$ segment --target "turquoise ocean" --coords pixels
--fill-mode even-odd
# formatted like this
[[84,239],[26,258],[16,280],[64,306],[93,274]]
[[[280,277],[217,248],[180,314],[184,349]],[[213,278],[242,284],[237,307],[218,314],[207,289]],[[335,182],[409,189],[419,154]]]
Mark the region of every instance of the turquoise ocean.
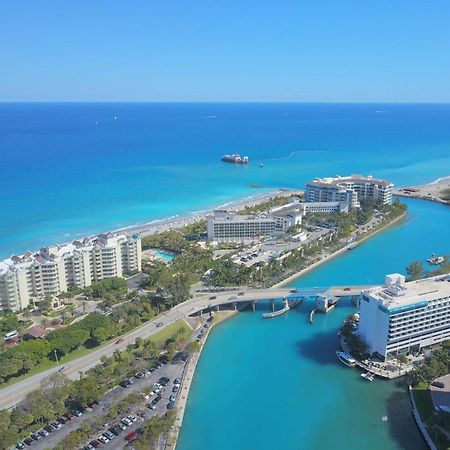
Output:
[[[254,195],[262,190],[250,188],[250,184],[258,184],[265,190],[282,187],[301,187],[312,177],[361,172],[390,178],[399,185],[426,182],[447,175],[450,167],[450,105],[302,104],[126,104],[2,103],[0,107],[0,258],[89,234],[208,208],[240,197]],[[221,163],[220,156],[228,152],[237,152],[250,157],[249,167]]]
[[[398,185],[424,183],[450,174],[450,105],[246,104],[35,104],[0,104],[0,258],[51,243],[63,242],[82,235],[201,210],[242,197],[281,187],[300,188],[313,177],[360,173],[389,178]],[[336,363],[337,332],[341,322],[354,308],[344,301],[330,315],[317,317],[313,326],[306,321],[310,307],[306,304],[278,319],[262,321],[263,304],[256,313],[243,313],[219,326],[210,336],[196,373],[177,450],[206,449],[268,450],[273,449],[421,449],[425,447],[413,423],[403,385],[379,380],[367,384],[357,373]],[[427,258],[431,253],[450,253],[450,210],[442,205],[410,200],[408,219],[294,282],[292,286],[319,286],[383,282],[384,274],[403,270],[411,260]],[[251,158],[248,168],[220,163],[221,154],[236,151]],[[249,184],[259,184],[262,189],[252,189]]]

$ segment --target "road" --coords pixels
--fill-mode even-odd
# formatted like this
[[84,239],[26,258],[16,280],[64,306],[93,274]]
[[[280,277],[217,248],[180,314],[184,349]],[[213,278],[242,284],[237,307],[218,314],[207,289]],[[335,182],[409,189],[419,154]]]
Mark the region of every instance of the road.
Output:
[[[196,297],[178,305],[154,319],[123,336],[121,344],[115,344],[115,341],[100,348],[67,364],[67,368],[63,372],[68,378],[74,380],[79,378],[81,372],[85,372],[100,363],[103,356],[112,356],[115,351],[123,349],[130,344],[134,344],[136,338],[140,337],[144,339],[148,338],[162,329],[162,327],[156,327],[156,323],[161,322],[165,327],[179,320],[206,309],[216,307],[223,304],[238,303],[283,298],[291,294],[291,290],[286,288],[277,288],[273,289],[246,289],[213,293],[197,294]],[[50,375],[57,372],[66,365],[62,364],[27,378],[1,390],[0,409],[9,409],[24,399],[28,393],[39,388],[41,381]],[[331,295],[358,295],[366,286],[356,286],[351,288],[341,287],[322,289]],[[312,289],[301,292],[307,295],[313,295],[318,291]]]

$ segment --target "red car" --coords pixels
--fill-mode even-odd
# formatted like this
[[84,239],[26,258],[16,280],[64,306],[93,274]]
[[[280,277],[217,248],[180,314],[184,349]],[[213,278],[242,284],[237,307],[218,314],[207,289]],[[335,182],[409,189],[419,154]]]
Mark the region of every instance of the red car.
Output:
[[120,338],[122,339],[118,339],[115,343],[116,345],[120,344],[124,342],[124,339]]
[[127,440],[130,442],[136,438],[138,433],[136,432],[138,431],[133,431],[129,433],[128,433],[125,438]]

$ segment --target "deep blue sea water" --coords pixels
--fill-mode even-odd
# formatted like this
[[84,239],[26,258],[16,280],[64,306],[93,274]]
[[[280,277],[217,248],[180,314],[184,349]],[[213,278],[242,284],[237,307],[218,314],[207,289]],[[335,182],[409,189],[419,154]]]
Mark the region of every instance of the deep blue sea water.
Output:
[[[51,243],[66,241],[79,236],[202,209],[257,192],[248,184],[259,184],[265,189],[284,187],[301,187],[312,177],[360,172],[391,178],[397,185],[425,182],[447,175],[450,165],[450,105],[252,104],[41,104],[0,104],[0,258]],[[249,156],[251,162],[247,168],[221,163],[220,156],[227,152],[238,152]]]
[[[51,243],[66,241],[82,235],[198,210],[256,193],[248,184],[260,184],[263,188],[302,187],[309,178],[359,172],[388,178],[400,185],[427,182],[450,174],[450,105],[145,104],[0,104],[0,258]],[[307,323],[308,304],[275,320],[263,321],[259,314],[244,313],[216,328],[207,343],[196,373],[177,450],[205,448],[213,450],[382,449],[392,450],[424,448],[408,410],[404,411],[405,391],[394,383],[364,383],[356,372],[335,363],[336,334],[342,320],[354,309],[344,302],[328,316],[317,316],[314,326]],[[301,287],[382,282],[384,274],[402,270],[412,259],[423,259],[432,253],[449,252],[450,211],[441,205],[409,200],[409,219],[293,283]],[[251,158],[248,168],[220,163],[220,156],[226,152],[239,152]]]

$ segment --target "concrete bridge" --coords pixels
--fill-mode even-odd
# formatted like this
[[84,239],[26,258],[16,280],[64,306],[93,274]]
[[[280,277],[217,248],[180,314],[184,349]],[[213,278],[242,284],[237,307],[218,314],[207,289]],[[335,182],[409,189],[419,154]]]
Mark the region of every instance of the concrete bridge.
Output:
[[207,310],[219,309],[223,305],[228,305],[232,304],[236,309],[238,304],[247,303],[251,303],[254,310],[255,302],[260,301],[271,301],[271,306],[273,310],[274,300],[291,301],[300,301],[316,299],[318,295],[324,296],[332,298],[351,297],[359,296],[362,290],[373,287],[369,285],[362,285],[360,286],[337,286],[329,287],[299,288],[280,288],[252,289],[248,288],[240,290],[215,292],[216,291],[197,293],[193,301],[191,299],[192,306],[190,315],[198,313]]

